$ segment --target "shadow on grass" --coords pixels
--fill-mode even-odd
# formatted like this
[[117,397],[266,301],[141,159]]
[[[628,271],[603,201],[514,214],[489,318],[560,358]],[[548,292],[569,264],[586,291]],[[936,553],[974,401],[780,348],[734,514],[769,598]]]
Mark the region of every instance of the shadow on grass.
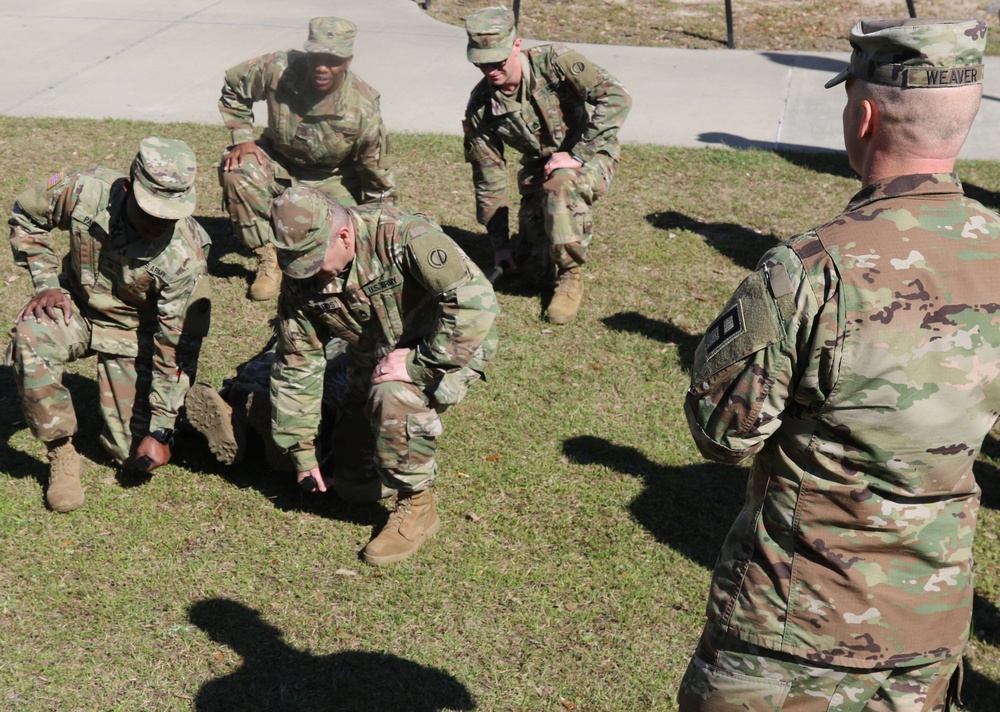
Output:
[[660,542],[669,546],[703,567],[713,568],[725,535],[741,508],[747,473],[744,468],[707,463],[678,467],[660,465],[650,460],[636,448],[619,445],[595,436],[578,436],[565,441],[563,449],[570,461],[580,464],[601,464],[618,472],[640,478],[647,487],[629,506],[634,518]]
[[646,219],[653,227],[666,231],[688,231],[702,236],[709,245],[738,265],[749,271],[754,270],[761,256],[769,249],[779,244],[780,240],[773,234],[763,235],[741,225],[730,223],[707,223],[674,211],[646,214]]
[[[42,486],[48,481],[48,463],[10,446],[10,440],[17,431],[27,428],[22,412],[13,369],[9,367],[0,367],[0,414],[0,458],[6,471],[13,477],[19,478],[34,477]],[[98,441],[103,425],[99,412],[98,399],[98,388],[95,380],[67,372],[63,377],[63,383],[70,391],[78,419],[78,431],[73,440],[75,448],[86,458],[102,466],[111,464],[111,460]]]
[[[962,695],[963,709],[967,712],[994,712],[997,708],[997,699],[1000,694],[1000,684],[972,668],[967,659],[964,664],[964,681]],[[983,644],[995,647],[1000,645],[1000,612],[995,604],[977,593],[973,600],[972,627],[977,639]]]
[[[492,273],[494,262],[493,250],[489,239],[484,233],[474,232],[448,225],[443,225],[442,230],[461,247],[483,272],[488,276]],[[516,296],[536,296],[541,291],[535,286],[522,279],[517,275],[504,274],[500,276],[494,283],[494,290],[500,293]]]
[[231,253],[250,254],[249,250],[243,246],[236,237],[228,219],[219,217],[211,217],[199,216],[195,219],[205,230],[211,238],[212,242],[208,257],[208,271],[213,276],[225,279],[245,279],[248,283],[255,276],[255,272],[242,265],[221,261],[221,257]]
[[699,135],[697,140],[709,144],[716,144],[739,149],[756,149],[775,153],[794,165],[819,173],[823,173],[846,178],[857,178],[857,174],[851,168],[845,151],[798,144],[784,144],[776,145],[772,142],[761,141],[723,132],[707,132]]
[[284,641],[282,631],[264,621],[258,612],[238,602],[216,598],[198,602],[190,608],[189,619],[215,642],[230,647],[241,658],[241,667],[234,672],[205,683],[196,694],[195,707],[198,712],[240,710],[276,710],[362,712],[367,710],[426,712],[476,709],[476,703],[469,691],[453,676],[441,670],[412,662],[391,654],[357,651],[320,655],[294,649]]
[[987,207],[996,211],[1000,209],[1000,194],[996,191],[980,187],[974,184],[963,181],[962,185],[966,196],[978,201]]
[[603,324],[614,331],[635,333],[668,345],[672,344],[677,346],[678,358],[685,372],[689,372],[692,365],[695,353],[702,338],[702,335],[692,335],[674,325],[669,322],[653,319],[637,312],[621,312],[601,319]]

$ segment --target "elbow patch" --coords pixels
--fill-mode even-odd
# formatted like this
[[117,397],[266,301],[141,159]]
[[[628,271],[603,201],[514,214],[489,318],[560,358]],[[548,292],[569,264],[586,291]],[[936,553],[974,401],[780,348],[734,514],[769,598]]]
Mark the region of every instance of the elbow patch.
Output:
[[184,309],[183,333],[190,336],[203,337],[208,334],[211,320],[211,290],[210,279],[206,274],[199,277]]
[[470,277],[465,261],[464,255],[453,241],[444,234],[436,232],[428,232],[409,242],[407,247],[428,289],[438,295],[453,288]]

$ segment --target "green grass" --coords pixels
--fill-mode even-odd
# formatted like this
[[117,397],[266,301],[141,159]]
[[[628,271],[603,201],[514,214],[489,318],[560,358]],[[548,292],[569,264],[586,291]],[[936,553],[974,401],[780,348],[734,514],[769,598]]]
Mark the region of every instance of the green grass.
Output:
[[[675,688],[700,631],[712,562],[739,505],[746,470],[703,463],[689,438],[680,407],[696,342],[736,285],[766,247],[834,214],[858,188],[842,155],[629,146],[613,192],[595,206],[597,229],[582,315],[570,328],[551,328],[539,319],[539,296],[501,283],[501,350],[488,379],[444,417],[439,502],[445,528],[414,559],[377,571],[359,562],[357,554],[386,516],[380,506],[352,507],[306,494],[254,461],[230,469],[217,465],[197,439],[179,443],[175,460],[150,478],[117,473],[99,449],[93,361],[78,362],[70,379],[80,415],[88,503],[76,514],[56,515],[44,508],[44,452],[21,424],[11,371],[0,367],[0,710],[672,710]],[[185,139],[202,160],[197,217],[212,231],[216,320],[202,351],[200,379],[217,386],[264,343],[273,306],[244,299],[253,259],[236,245],[220,211],[214,164],[227,140],[222,127],[0,118],[0,205],[9,206],[28,182],[65,167],[127,166],[141,137],[151,133]],[[469,172],[457,138],[402,134],[394,138],[402,205],[432,215],[484,265],[490,258],[482,231],[475,223]],[[1000,681],[999,445],[992,440],[978,466],[986,494],[977,546],[976,640],[968,652],[967,709],[993,711]],[[27,276],[7,257],[0,260],[0,305],[5,327],[31,290]],[[959,167],[972,194],[999,208],[1000,164],[980,162]]]
[[[727,27],[725,3],[720,0],[522,0],[519,4],[519,30],[524,37],[550,41],[707,49],[719,49],[727,47]],[[736,48],[749,50],[848,51],[847,33],[859,19],[906,17],[908,13],[906,0],[733,0],[732,5],[733,31]],[[995,34],[998,19],[995,11],[987,14],[983,0],[914,0],[915,9],[919,17],[964,18],[985,18]],[[462,26],[468,13],[490,4],[479,0],[429,0],[428,13],[440,21]],[[988,43],[987,54],[1000,54],[999,34]]]

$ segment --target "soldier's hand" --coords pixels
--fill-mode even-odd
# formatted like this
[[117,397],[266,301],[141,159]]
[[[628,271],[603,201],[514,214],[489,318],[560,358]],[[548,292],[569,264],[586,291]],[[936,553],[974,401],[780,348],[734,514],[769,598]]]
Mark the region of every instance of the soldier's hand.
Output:
[[38,293],[29,301],[16,317],[14,321],[23,321],[33,316],[36,321],[41,321],[43,315],[53,321],[57,321],[56,308],[62,311],[64,323],[69,324],[73,309],[72,301],[66,293],[57,288],[51,288]]
[[[297,481],[301,487],[307,491],[312,492],[327,492],[327,487],[325,481],[318,467],[305,471],[297,472]],[[308,477],[313,482],[304,482]]]
[[246,156],[249,155],[254,155],[260,165],[266,161],[263,153],[254,141],[248,141],[234,145],[225,158],[223,167],[224,171],[231,171],[242,167]]
[[409,383],[414,382],[407,371],[407,357],[412,349],[400,348],[392,351],[378,363],[372,374],[371,384],[378,384],[390,381],[399,381]]
[[151,463],[146,471],[151,471],[169,462],[171,455],[171,448],[166,444],[158,441],[150,435],[145,436],[137,449],[135,459],[137,460],[143,456],[147,457]]
[[513,256],[512,250],[508,248],[500,249],[495,254],[494,264],[496,268],[500,268],[505,273],[512,273],[517,271],[517,266]]
[[551,155],[544,166],[544,175],[547,180],[553,171],[560,169],[579,169],[583,164],[568,152],[556,152]]

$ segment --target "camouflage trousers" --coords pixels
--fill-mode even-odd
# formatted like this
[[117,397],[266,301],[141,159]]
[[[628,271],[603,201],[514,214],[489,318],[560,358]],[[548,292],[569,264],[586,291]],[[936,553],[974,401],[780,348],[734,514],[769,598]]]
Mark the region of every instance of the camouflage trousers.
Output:
[[603,154],[599,154],[578,169],[561,169],[554,171],[546,181],[543,172],[544,161],[524,166],[519,172],[518,180],[521,199],[518,218],[519,230],[514,248],[516,261],[527,266],[529,278],[538,268],[544,273],[553,265],[560,271],[585,263],[594,230],[591,208],[594,201],[608,191],[616,171],[617,161]]
[[218,169],[223,195],[223,209],[228,213],[236,236],[244,246],[250,249],[258,248],[268,243],[272,234],[269,219],[272,202],[287,188],[294,185],[304,185],[322,191],[344,205],[356,205],[360,194],[360,180],[354,175],[328,171],[309,171],[308,177],[294,176],[275,157],[275,153],[265,141],[258,141],[257,144],[266,158],[262,164],[253,156],[246,156],[242,167],[229,171],[223,170],[228,151],[224,153]]
[[832,666],[816,666],[813,662],[762,648],[738,640],[728,639],[722,650],[715,650],[705,634],[682,679],[678,696],[679,712],[869,712],[947,712],[957,701],[961,675],[960,656],[926,665],[875,670]]
[[[350,389],[343,405],[341,416],[334,427],[330,441],[333,455],[333,479],[360,486],[376,478],[392,490],[419,491],[432,485],[436,477],[438,439],[442,433],[440,415],[447,407],[434,404],[423,390],[411,383],[393,381],[367,387],[366,395],[359,398],[358,388]],[[366,375],[358,372],[357,378],[371,378],[369,370]]]
[[105,450],[120,464],[128,461],[148,431],[150,422],[149,397],[151,382],[151,362],[149,358],[140,359],[91,351],[90,347],[91,327],[87,320],[74,309],[69,324],[64,323],[61,315],[55,320],[30,318],[16,323],[10,331],[11,345],[8,359],[13,367],[25,417],[33,436],[47,442],[74,435],[79,427],[70,392],[62,382],[66,364],[96,354],[97,358],[99,402],[104,425],[100,441]]

